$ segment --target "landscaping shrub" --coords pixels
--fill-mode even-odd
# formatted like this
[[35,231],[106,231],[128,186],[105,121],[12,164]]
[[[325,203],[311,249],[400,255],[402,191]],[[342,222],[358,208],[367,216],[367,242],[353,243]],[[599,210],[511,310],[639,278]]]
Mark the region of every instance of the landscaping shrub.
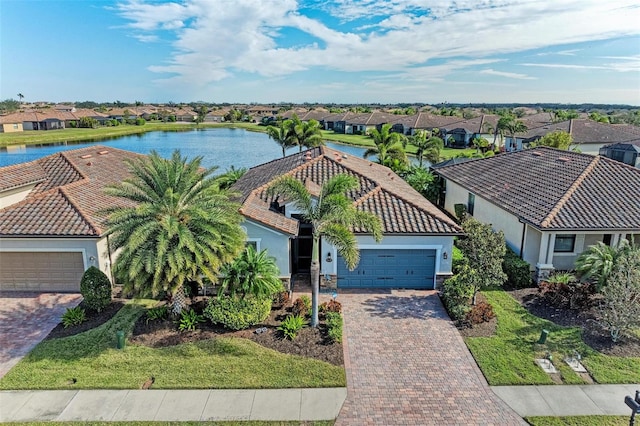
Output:
[[209,299],[209,302],[203,313],[211,322],[223,325],[228,329],[237,330],[245,329],[251,326],[259,323],[265,320],[270,314],[272,298],[258,298],[250,296],[242,298],[238,298],[230,296],[222,295]]
[[86,319],[86,314],[85,310],[80,307],[75,307],[73,308],[68,308],[65,312],[62,317],[62,323],[65,328],[82,324]]
[[321,312],[330,313],[330,312],[337,313],[341,313],[342,307],[341,303],[333,299],[328,302],[325,302],[321,304],[319,308]]
[[494,314],[493,308],[489,303],[485,302],[479,302],[468,311],[465,316],[465,322],[471,325],[476,325],[488,322],[495,317],[495,312]]
[[454,204],[454,207],[455,215],[459,222],[463,222],[466,218],[467,214],[467,206],[464,204],[459,203],[461,204]]
[[462,267],[466,261],[464,254],[457,246],[453,246],[452,253],[452,272],[455,274],[459,273],[462,268]]
[[311,300],[308,295],[303,295],[294,301],[292,309],[292,314],[302,316],[307,316],[311,309]]
[[502,268],[508,278],[508,281],[513,288],[524,288],[529,287],[533,284],[529,263],[522,259],[507,246],[503,261]]
[[545,281],[541,282],[539,286],[539,291],[542,295],[551,305],[559,307],[567,307],[571,309],[585,309],[591,306],[592,297],[595,293],[595,289],[594,284],[579,282],[574,275],[568,272],[560,272],[552,275]]
[[299,315],[289,315],[281,324],[278,328],[278,330],[282,331],[285,338],[289,338],[290,340],[294,340],[297,336],[298,332],[303,328],[306,323],[305,318]]
[[441,295],[445,306],[451,318],[456,321],[459,321],[463,319],[469,309],[470,301],[474,290],[466,283],[465,275],[467,275],[468,271],[466,272],[462,272],[444,281]]
[[111,284],[107,276],[95,266],[91,266],[83,274],[80,285],[80,290],[84,299],[83,303],[90,309],[99,312],[110,304],[112,299],[112,293]]
[[146,313],[147,322],[155,320],[160,320],[165,319],[168,317],[169,311],[167,306],[165,305],[161,305],[163,306],[160,306],[148,309]]
[[183,310],[180,315],[180,319],[178,321],[178,327],[179,331],[195,331],[198,324],[204,321],[203,315],[199,315],[194,309],[190,309],[188,310]]
[[274,294],[273,297],[273,305],[281,307],[287,304],[290,298],[289,293],[288,291],[281,291],[279,292]]
[[147,122],[146,121],[144,118],[138,118],[135,120],[135,124],[139,126],[143,125]]
[[332,341],[337,342],[342,342],[342,337],[343,319],[339,312],[327,312],[326,317],[326,322],[328,330],[328,336]]

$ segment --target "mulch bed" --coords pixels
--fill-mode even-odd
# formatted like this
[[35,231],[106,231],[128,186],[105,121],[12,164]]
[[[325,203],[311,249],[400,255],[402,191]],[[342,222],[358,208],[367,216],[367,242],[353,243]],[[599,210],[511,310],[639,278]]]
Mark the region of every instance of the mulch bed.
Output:
[[[490,321],[479,324],[476,324],[472,326],[458,324],[457,326],[460,333],[464,338],[469,337],[490,337],[495,335],[497,327],[497,318],[495,317],[490,320]],[[480,293],[478,293],[476,302],[487,302],[486,298]]]
[[533,315],[546,319],[562,326],[575,327],[583,327],[583,339],[585,343],[595,350],[607,355],[623,357],[640,357],[640,339],[632,337],[623,337],[614,345],[608,332],[596,322],[597,313],[595,308],[577,310],[552,306],[540,295],[537,288],[526,288],[524,289],[512,290],[508,292],[526,309]]
[[[180,332],[175,322],[170,320],[159,320],[147,322],[146,316],[142,315],[135,325],[132,335],[128,340],[132,343],[158,348],[220,337],[231,337],[246,338],[265,347],[287,354],[299,355],[324,361],[339,366],[344,365],[342,343],[331,342],[327,337],[327,329],[321,314],[319,328],[304,327],[299,333],[295,340],[284,339],[281,333],[277,329],[278,325],[291,311],[290,304],[272,309],[270,316],[262,323],[247,330],[231,331],[207,321],[200,324],[197,330],[190,332]],[[87,321],[78,326],[65,328],[60,324],[48,335],[46,339],[70,336],[94,328],[108,321],[124,304],[124,299],[115,299],[111,305],[100,313],[87,310]],[[202,297],[192,301],[192,307],[200,313],[205,306],[206,300]],[[267,329],[260,334],[254,331],[263,327]]]

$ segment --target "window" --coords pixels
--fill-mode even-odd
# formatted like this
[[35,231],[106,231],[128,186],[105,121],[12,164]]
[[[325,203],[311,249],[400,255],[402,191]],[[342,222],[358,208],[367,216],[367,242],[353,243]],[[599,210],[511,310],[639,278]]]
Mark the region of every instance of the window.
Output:
[[558,234],[555,238],[554,252],[566,253],[570,253],[574,251],[576,235],[572,234]]
[[468,195],[468,199],[467,210],[468,214],[472,215],[474,214],[475,196],[474,194],[470,193]]

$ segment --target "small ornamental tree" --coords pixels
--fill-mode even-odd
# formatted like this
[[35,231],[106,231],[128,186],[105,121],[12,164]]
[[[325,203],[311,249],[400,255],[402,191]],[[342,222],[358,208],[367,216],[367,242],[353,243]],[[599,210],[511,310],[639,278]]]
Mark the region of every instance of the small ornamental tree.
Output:
[[110,304],[112,299],[112,293],[111,284],[107,276],[95,266],[91,266],[83,274],[80,285],[80,290],[84,299],[84,303],[89,309],[100,312]]
[[503,231],[495,232],[490,225],[481,223],[470,216],[463,221],[462,226],[466,236],[458,241],[458,246],[462,250],[466,257],[469,268],[476,272],[474,279],[469,281],[472,287],[473,293],[473,297],[472,304],[475,305],[477,292],[481,288],[501,286],[505,283],[507,277],[502,268],[502,264],[506,250],[505,238]]
[[617,342],[620,336],[625,334],[630,330],[640,326],[640,248],[635,248],[621,253],[611,273],[607,279],[606,285],[601,291],[603,299],[598,308],[600,316],[600,323],[609,330],[613,342]]

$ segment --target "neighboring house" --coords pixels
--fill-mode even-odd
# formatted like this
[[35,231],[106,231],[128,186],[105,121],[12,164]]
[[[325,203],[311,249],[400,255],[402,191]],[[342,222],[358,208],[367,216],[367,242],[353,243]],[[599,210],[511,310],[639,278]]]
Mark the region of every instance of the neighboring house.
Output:
[[622,238],[640,242],[640,170],[604,157],[542,147],[499,155],[438,168],[434,171],[445,180],[445,196],[444,209],[454,215],[456,203],[464,205],[470,215],[482,222],[491,224],[495,229],[504,231],[508,245],[535,269],[538,278],[544,278],[553,270],[571,270],[578,255],[590,246],[600,241],[612,245],[617,245]]
[[110,267],[113,258],[108,248],[108,240],[105,235],[104,217],[99,214],[101,210],[114,205],[118,199],[104,195],[103,190],[106,185],[121,181],[130,174],[124,160],[139,158],[139,154],[98,145],[85,148],[57,153],[31,162],[0,168],[1,179],[0,184],[0,291],[79,291],[79,285],[82,274],[90,266],[94,265],[111,277]]
[[384,239],[377,244],[371,235],[355,230],[361,254],[360,263],[354,271],[349,271],[333,246],[324,240],[321,244],[321,286],[355,287],[396,287],[433,288],[451,274],[451,255],[454,236],[461,235],[460,227],[388,168],[326,147],[318,147],[263,164],[250,169],[232,188],[240,193],[241,212],[246,218],[244,223],[249,243],[254,244],[258,250],[267,249],[270,255],[275,257],[283,280],[287,282],[295,273],[309,273],[311,257],[311,227],[298,216],[293,204],[276,196],[268,197],[267,188],[281,175],[290,175],[303,182],[313,195],[318,195],[321,185],[332,176],[344,173],[357,177],[360,185],[350,196],[358,209],[376,214],[383,222]]
[[24,131],[22,119],[16,114],[12,114],[10,115],[0,116],[0,133],[5,133],[20,132]]
[[600,155],[607,157],[612,159],[635,167],[640,168],[640,138],[639,140],[623,143],[617,143],[606,145],[600,149]]

